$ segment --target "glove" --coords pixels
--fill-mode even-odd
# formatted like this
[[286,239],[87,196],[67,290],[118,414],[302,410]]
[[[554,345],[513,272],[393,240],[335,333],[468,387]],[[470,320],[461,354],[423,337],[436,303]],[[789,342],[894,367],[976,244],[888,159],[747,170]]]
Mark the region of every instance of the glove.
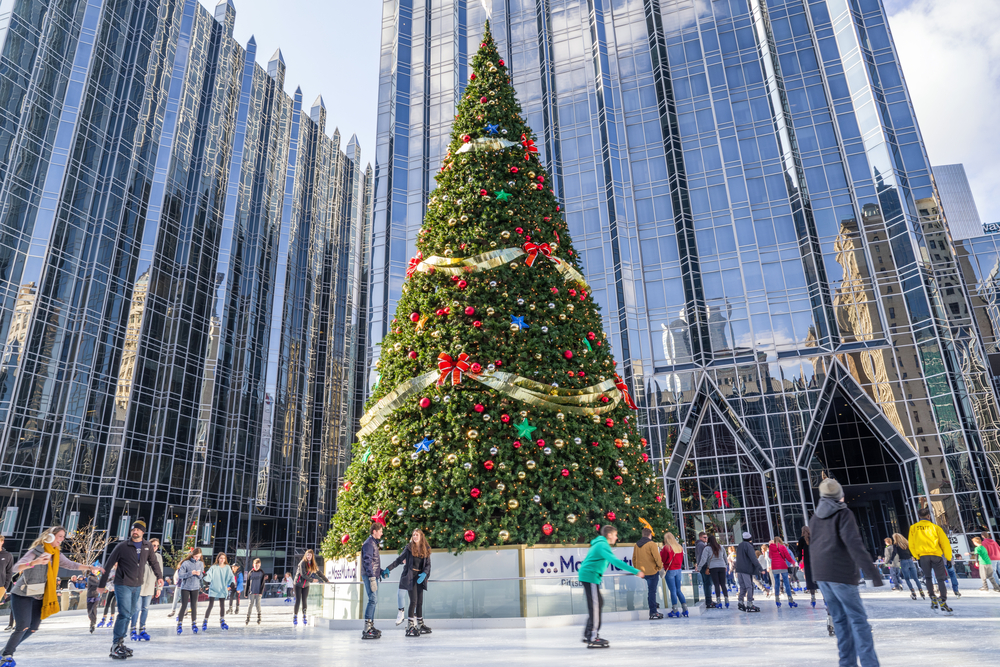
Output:
[[381,575],[381,579],[384,580],[389,578],[390,573],[389,569],[384,569]]
[[427,574],[425,573],[421,573],[417,578],[417,584],[422,584],[425,580],[427,576]]
[[378,578],[374,577],[370,577],[372,578],[369,578],[370,587],[372,591],[373,592],[377,592],[378,582]]

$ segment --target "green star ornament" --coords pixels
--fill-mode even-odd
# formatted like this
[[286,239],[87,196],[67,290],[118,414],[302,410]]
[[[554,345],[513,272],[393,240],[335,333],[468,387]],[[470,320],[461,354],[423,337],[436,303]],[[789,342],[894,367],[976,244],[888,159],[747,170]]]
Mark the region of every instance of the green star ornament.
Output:
[[506,193],[502,188],[500,191],[495,192],[496,197],[497,201],[506,202],[513,196],[509,193]]
[[531,426],[526,417],[520,424],[516,424],[515,427],[518,433],[518,437],[522,437],[528,439],[532,438],[532,434],[538,427]]

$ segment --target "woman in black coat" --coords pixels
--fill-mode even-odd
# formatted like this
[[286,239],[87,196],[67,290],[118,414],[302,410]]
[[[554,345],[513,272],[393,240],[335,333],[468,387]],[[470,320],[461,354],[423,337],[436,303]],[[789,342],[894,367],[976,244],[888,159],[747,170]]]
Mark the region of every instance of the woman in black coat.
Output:
[[412,534],[410,541],[400,554],[383,572],[387,573],[402,563],[403,567],[398,588],[409,591],[409,606],[408,613],[409,621],[405,636],[418,637],[423,634],[430,634],[432,630],[423,623],[422,609],[423,593],[427,588],[427,582],[431,569],[431,550],[423,533],[420,529],[415,529]]
[[806,581],[806,589],[810,592],[812,606],[815,607],[816,603],[816,591],[818,587],[812,575],[811,561],[809,555],[809,545],[810,537],[809,526],[802,526],[801,537],[797,544],[798,551],[801,555]]

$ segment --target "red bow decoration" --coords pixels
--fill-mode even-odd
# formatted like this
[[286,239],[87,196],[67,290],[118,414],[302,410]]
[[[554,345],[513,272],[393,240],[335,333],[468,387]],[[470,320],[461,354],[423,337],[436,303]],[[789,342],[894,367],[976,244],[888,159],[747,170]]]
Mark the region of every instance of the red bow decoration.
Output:
[[377,510],[375,514],[371,518],[372,523],[381,524],[384,528],[386,525],[386,518],[387,514],[386,510]]
[[450,373],[453,386],[461,383],[461,378],[462,374],[470,369],[469,355],[465,353],[461,353],[456,362],[449,354],[441,353],[438,358],[441,375],[437,382],[438,386],[445,384]]
[[715,491],[714,494],[718,503],[719,503],[721,507],[729,507],[728,500],[728,491],[724,490],[720,493],[719,491]]
[[422,252],[418,252],[416,256],[410,259],[406,275],[409,279],[417,269],[423,258]]
[[528,253],[528,257],[525,261],[526,266],[531,267],[539,253],[550,259],[552,261],[557,264],[558,264],[562,261],[557,258],[552,256],[552,249],[548,243],[538,244],[531,242],[527,242],[524,246],[524,250]]
[[616,372],[615,376],[616,380],[616,386],[622,394],[627,406],[634,410],[638,410],[637,406],[630,395],[627,386],[621,377]]
[[535,146],[535,142],[527,138],[526,134],[522,134],[521,141],[522,144],[529,153],[538,152],[538,148]]

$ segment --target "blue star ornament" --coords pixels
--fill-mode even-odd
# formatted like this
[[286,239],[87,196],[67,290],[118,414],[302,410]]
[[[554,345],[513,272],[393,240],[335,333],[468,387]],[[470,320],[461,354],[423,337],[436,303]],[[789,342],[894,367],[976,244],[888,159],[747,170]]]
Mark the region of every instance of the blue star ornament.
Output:
[[512,325],[517,325],[519,328],[526,329],[530,328],[529,324],[525,322],[523,316],[515,316],[511,315]]
[[499,131],[499,124],[486,124],[486,132],[491,135],[496,135]]
[[429,453],[429,447],[436,441],[426,437],[423,440],[413,445],[415,448],[417,453],[421,452],[425,452]]

